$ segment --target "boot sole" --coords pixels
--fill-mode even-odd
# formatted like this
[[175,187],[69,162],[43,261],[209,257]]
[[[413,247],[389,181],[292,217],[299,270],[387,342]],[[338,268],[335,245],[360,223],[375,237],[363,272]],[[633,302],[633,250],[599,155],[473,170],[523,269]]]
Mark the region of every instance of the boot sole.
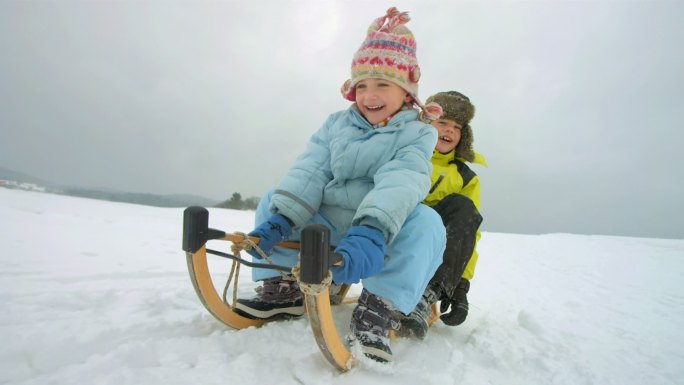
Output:
[[297,318],[303,316],[306,311],[304,305],[292,307],[271,309],[272,310],[260,310],[249,307],[237,302],[232,310],[236,313],[244,317],[254,319],[271,321],[272,320]]
[[393,362],[393,355],[383,350],[370,346],[362,345],[362,351],[366,357],[382,363]]

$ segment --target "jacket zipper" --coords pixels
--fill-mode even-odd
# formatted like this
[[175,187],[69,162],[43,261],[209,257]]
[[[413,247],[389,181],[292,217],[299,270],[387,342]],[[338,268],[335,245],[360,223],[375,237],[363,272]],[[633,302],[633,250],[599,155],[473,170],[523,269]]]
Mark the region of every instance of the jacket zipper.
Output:
[[438,186],[444,178],[446,174],[447,173],[441,173],[440,177],[439,177],[429,191],[429,194],[431,194]]

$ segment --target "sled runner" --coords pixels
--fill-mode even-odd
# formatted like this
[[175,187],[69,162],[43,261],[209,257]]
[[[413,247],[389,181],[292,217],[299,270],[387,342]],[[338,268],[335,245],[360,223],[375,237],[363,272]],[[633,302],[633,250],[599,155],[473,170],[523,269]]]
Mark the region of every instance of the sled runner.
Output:
[[[335,292],[331,294],[332,275],[329,270],[331,266],[341,263],[332,252],[330,241],[330,230],[322,225],[310,225],[301,230],[301,242],[283,242],[278,246],[300,249],[300,263],[293,268],[267,263],[256,263],[241,258],[239,252],[244,249],[258,244],[258,238],[240,234],[230,234],[208,227],[208,209],[197,206],[185,208],[183,223],[183,240],[182,247],[186,254],[187,265],[192,283],[201,302],[210,313],[221,322],[233,328],[240,329],[252,326],[259,327],[268,321],[244,317],[234,311],[226,296],[231,280],[234,279],[233,296],[237,294],[237,281],[240,263],[252,267],[273,269],[288,273],[292,272],[297,280],[303,295],[310,325],[318,346],[324,357],[341,372],[351,369],[351,354],[335,327],[331,305],[354,302],[345,298],[350,285],[333,286]],[[222,297],[217,292],[208,267],[207,253],[234,260]],[[206,243],[211,240],[232,241],[233,255],[207,248]],[[434,305],[432,313],[437,313]]]
[[[332,279],[329,269],[333,262],[329,242],[329,230],[322,225],[311,225],[302,231],[301,244],[290,242],[279,244],[281,246],[300,249],[300,265],[293,270],[303,292],[310,324],[317,343],[324,356],[333,366],[342,371],[349,370],[351,354],[340,338],[333,320],[331,306],[331,299],[328,288]],[[235,260],[229,280],[239,273],[239,263],[252,267],[275,269],[290,272],[289,267],[263,263],[254,263],[230,254],[208,249],[205,244],[210,240],[226,240],[238,244],[246,240],[244,235],[229,234],[208,227],[208,210],[202,207],[194,206],[184,210],[183,237],[183,249],[186,253],[187,264],[192,283],[202,303],[213,316],[226,325],[237,329],[262,326],[266,321],[247,318],[233,312],[232,306],[218,294],[212,280],[207,261],[207,253]],[[334,303],[341,303],[348,289],[348,285],[343,285],[339,293],[335,294]],[[259,243],[257,238],[249,237],[252,242]]]

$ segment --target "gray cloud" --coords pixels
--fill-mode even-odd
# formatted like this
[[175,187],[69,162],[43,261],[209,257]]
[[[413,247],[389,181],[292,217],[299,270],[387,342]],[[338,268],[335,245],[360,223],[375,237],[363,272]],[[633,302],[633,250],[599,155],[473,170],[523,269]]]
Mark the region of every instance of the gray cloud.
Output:
[[[98,186],[150,193],[193,193],[223,200],[236,190],[246,196],[259,195],[276,183],[329,113],[348,107],[337,91],[348,75],[349,63],[371,20],[384,12],[384,5],[367,2],[63,2],[2,2],[0,10],[0,165],[40,177],[81,186]],[[533,233],[562,232],[684,238],[682,185],[684,157],[681,113],[684,59],[682,49],[684,5],[677,2],[456,2],[397,2],[398,7],[412,12],[410,27],[417,37],[422,72],[421,97],[446,89],[457,89],[469,95],[478,108],[474,124],[477,149],[488,157],[490,168],[473,167],[483,182],[484,230]]]

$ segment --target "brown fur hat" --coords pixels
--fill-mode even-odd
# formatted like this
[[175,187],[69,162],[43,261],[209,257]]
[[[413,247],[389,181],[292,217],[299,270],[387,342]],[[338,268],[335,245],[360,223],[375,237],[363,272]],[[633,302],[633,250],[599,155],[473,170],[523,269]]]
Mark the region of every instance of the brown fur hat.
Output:
[[475,113],[475,108],[468,97],[456,91],[447,91],[438,93],[428,98],[426,103],[435,102],[442,107],[444,112],[441,118],[455,121],[462,126],[461,131],[461,138],[459,143],[455,149],[455,157],[464,159],[470,162],[474,161],[475,157],[473,146],[474,139],[470,122],[473,118]]

